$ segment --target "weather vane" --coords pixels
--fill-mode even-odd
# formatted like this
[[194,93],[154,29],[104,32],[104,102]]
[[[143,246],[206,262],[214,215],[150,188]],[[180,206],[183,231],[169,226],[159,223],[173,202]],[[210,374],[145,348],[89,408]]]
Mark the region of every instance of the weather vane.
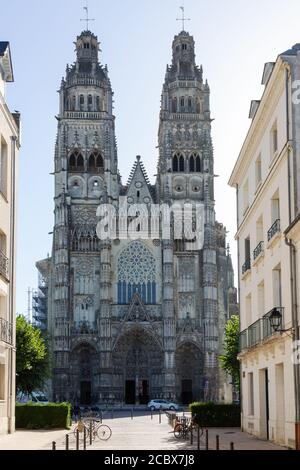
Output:
[[91,21],[95,21],[95,19],[93,19],[89,18],[89,13],[88,2],[87,2],[85,7],[82,8],[84,9],[86,13],[86,18],[84,19],[79,20],[82,21],[86,21],[87,27],[86,29],[88,32],[89,28],[89,22]]
[[182,18],[177,18],[177,21],[182,21],[182,31],[185,31],[185,21],[190,21],[190,19],[189,18],[185,18],[185,8],[184,6],[180,6],[180,8],[182,12]]

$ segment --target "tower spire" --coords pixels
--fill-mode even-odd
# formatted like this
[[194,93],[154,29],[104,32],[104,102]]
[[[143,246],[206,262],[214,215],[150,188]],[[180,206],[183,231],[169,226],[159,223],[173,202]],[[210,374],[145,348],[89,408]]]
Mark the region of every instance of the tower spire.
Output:
[[182,21],[182,31],[185,31],[185,21],[190,21],[190,18],[185,18],[185,8],[184,6],[180,6],[180,8],[182,12],[182,18],[177,18],[177,21]]
[[86,2],[86,6],[84,7],[83,8],[86,13],[86,18],[84,19],[79,20],[82,21],[86,21],[86,26],[87,24],[86,29],[88,32],[89,28],[89,22],[91,21],[95,21],[95,19],[93,19],[89,18],[89,13],[88,0]]

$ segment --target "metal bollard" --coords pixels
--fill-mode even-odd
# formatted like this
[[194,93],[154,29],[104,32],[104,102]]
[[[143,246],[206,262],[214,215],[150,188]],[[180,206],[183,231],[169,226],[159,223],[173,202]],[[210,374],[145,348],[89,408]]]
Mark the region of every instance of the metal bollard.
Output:
[[232,441],[230,444],[230,450],[236,450],[234,448],[234,444]]
[[159,424],[161,424],[161,410],[159,410]]
[[133,420],[133,409],[131,409],[131,420]]
[[200,428],[198,425],[197,434],[197,450],[200,450]]
[[209,441],[208,430],[206,430],[206,450],[209,450]]
[[151,408],[151,420],[153,420],[153,412]]
[[112,408],[111,413],[111,419],[114,419],[114,411]]
[[191,426],[190,435],[190,444],[192,447],[193,443],[193,429]]
[[103,414],[101,409],[100,413],[100,417],[101,423],[102,425],[103,419]]
[[220,450],[219,441],[219,435],[216,435],[216,449],[217,451]]
[[92,445],[93,434],[92,431],[92,422],[90,422],[89,431],[89,435],[90,445]]
[[52,450],[56,450],[56,443],[54,440],[52,443]]
[[79,448],[79,431],[77,428],[76,435],[76,449],[78,452]]
[[69,434],[66,434],[65,451],[66,449],[68,452],[69,448]]
[[83,445],[83,450],[86,450],[86,428],[84,425],[84,431],[83,429],[84,434]]

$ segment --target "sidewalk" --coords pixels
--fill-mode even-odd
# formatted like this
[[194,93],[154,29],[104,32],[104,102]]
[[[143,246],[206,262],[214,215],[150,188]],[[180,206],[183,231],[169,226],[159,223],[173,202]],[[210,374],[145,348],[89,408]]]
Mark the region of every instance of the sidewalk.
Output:
[[[195,431],[193,446],[190,442],[190,437],[186,440],[180,440],[176,439],[166,416],[162,414],[160,423],[158,414],[153,414],[152,419],[148,412],[135,412],[133,420],[129,412],[116,412],[113,420],[111,415],[107,414],[103,422],[111,428],[113,437],[108,441],[95,440],[91,447],[87,441],[87,450],[161,450],[168,451],[197,450],[197,435]],[[75,451],[75,439],[74,434],[67,430],[56,430],[52,431],[18,431],[12,435],[0,436],[0,450],[52,450],[52,441],[55,441],[57,450],[65,450],[65,434],[71,433],[69,439],[70,449]],[[230,443],[233,442],[235,450],[287,450],[266,441],[262,441],[242,432],[236,428],[227,428],[223,429],[209,429],[209,450],[216,450],[216,435],[220,436],[220,450],[230,450]],[[201,450],[205,450],[205,433],[201,438]],[[83,442],[80,440],[80,448],[83,449]]]

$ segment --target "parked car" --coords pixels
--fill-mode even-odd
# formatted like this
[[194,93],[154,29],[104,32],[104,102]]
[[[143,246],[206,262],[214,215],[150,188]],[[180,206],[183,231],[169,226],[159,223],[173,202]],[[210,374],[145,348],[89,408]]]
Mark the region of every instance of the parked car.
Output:
[[31,393],[21,393],[17,395],[16,399],[17,403],[26,403],[30,402],[40,404],[48,404],[49,402],[48,398],[45,396],[43,392],[33,392]]
[[158,410],[165,410],[178,411],[179,409],[179,405],[175,403],[167,401],[168,400],[158,399],[154,399],[156,400],[151,400],[148,404],[148,408],[153,411]]

